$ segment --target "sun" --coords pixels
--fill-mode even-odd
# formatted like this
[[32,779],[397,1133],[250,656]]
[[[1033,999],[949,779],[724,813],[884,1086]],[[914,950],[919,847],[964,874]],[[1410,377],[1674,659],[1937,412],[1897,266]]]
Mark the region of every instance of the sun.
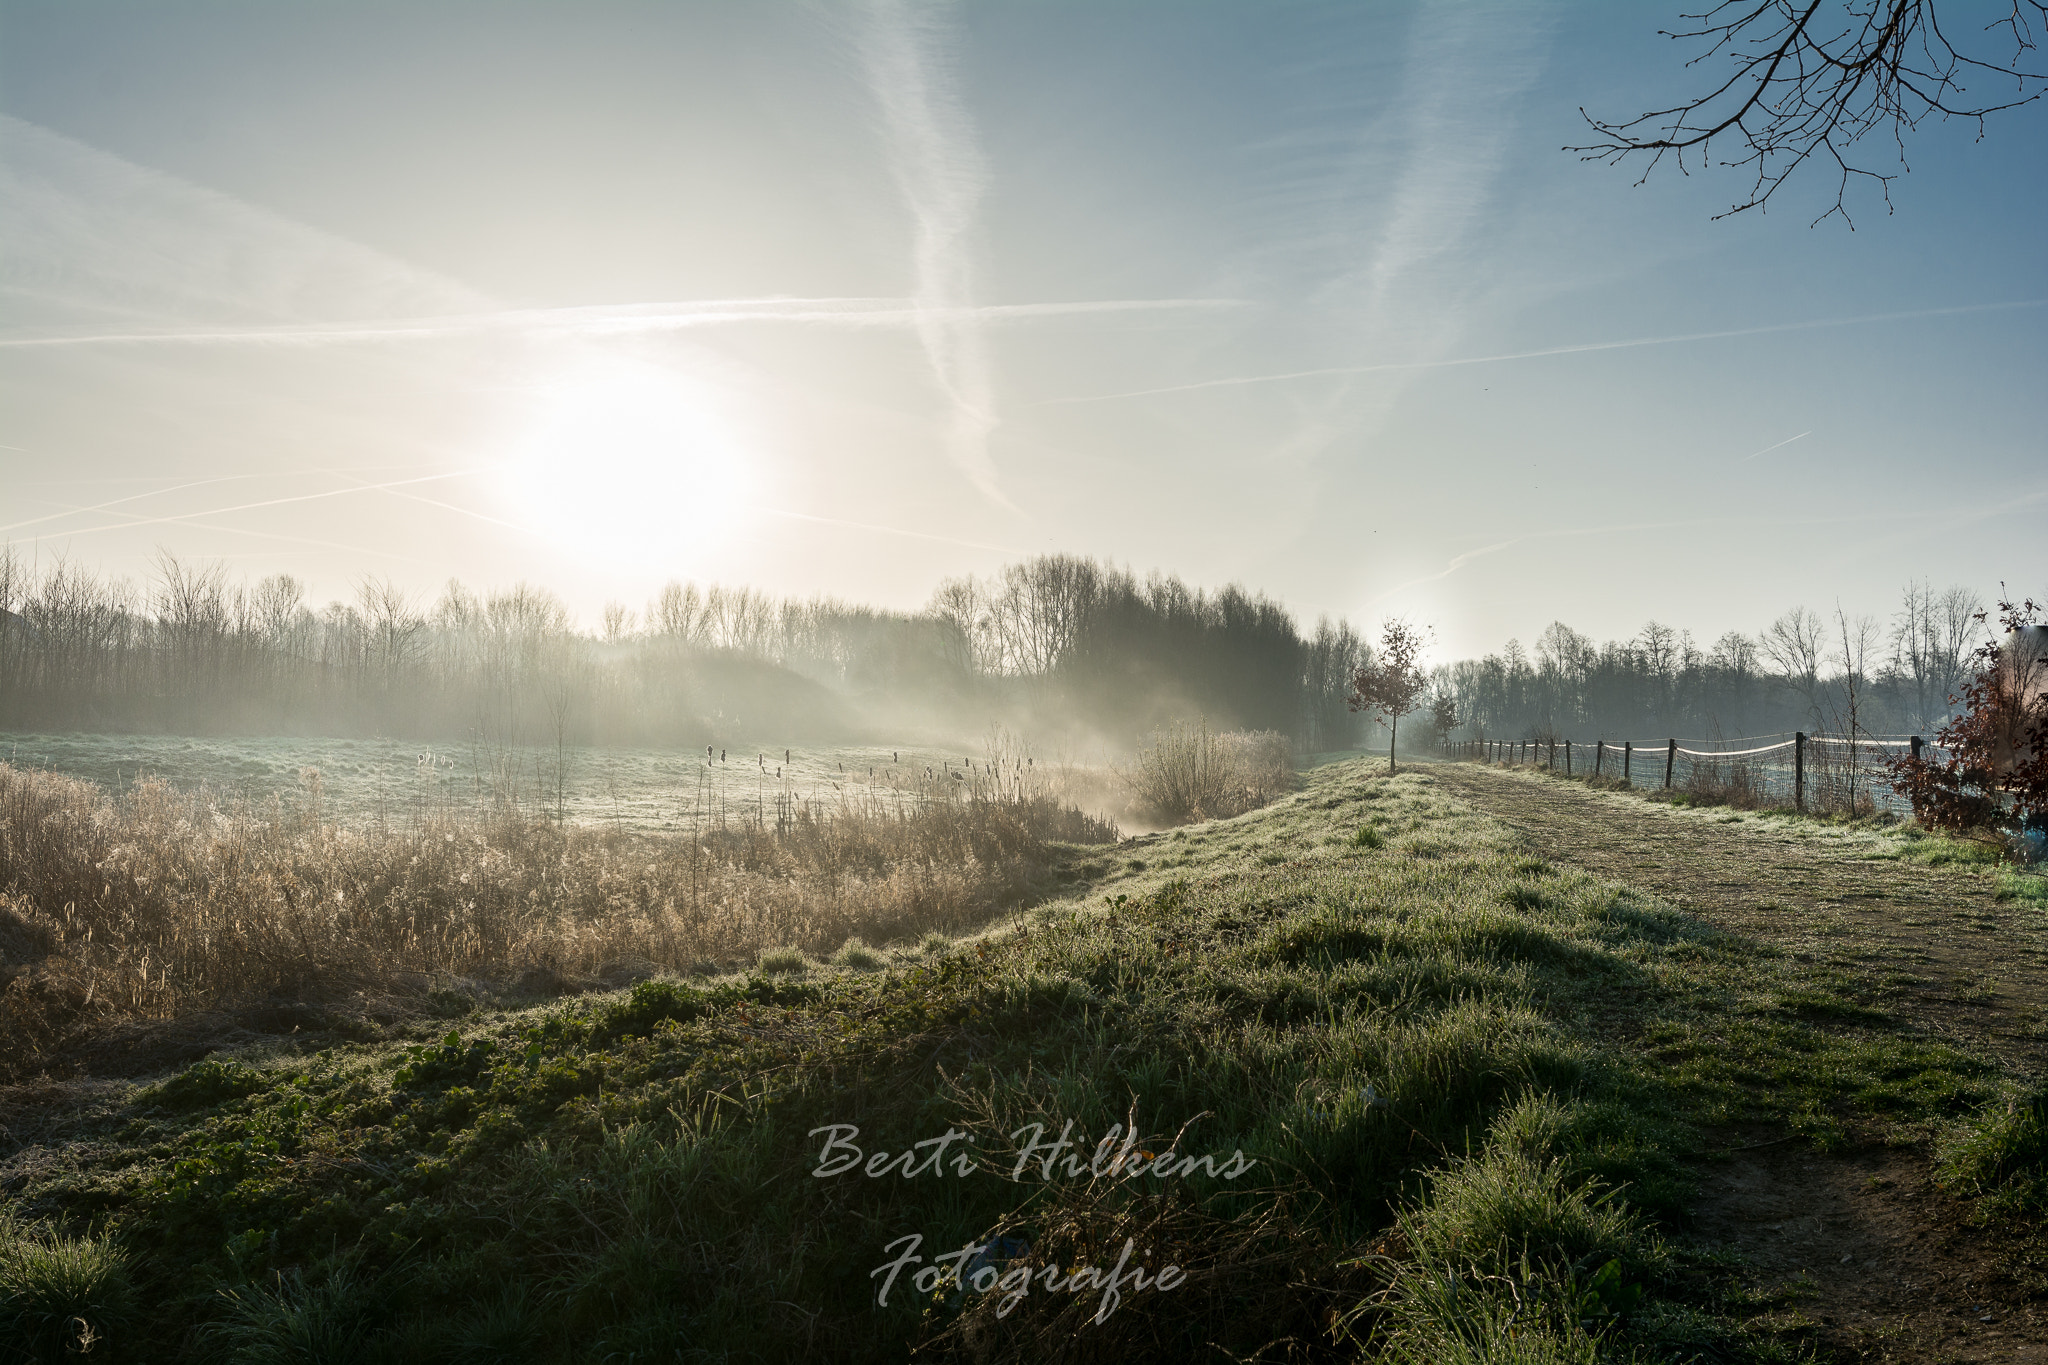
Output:
[[635,567],[680,568],[734,531],[752,484],[746,459],[719,416],[712,395],[694,379],[650,362],[608,358],[590,362],[539,387],[535,408],[505,466],[506,491],[519,519],[579,555]]

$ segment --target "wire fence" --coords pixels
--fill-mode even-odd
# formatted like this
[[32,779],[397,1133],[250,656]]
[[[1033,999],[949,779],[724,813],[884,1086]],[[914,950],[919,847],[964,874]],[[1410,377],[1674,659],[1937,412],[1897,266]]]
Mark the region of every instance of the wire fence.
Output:
[[1790,806],[1803,810],[1910,815],[1910,802],[1892,786],[1886,761],[1905,754],[1939,760],[1947,751],[1919,736],[1828,735],[1792,732],[1719,741],[1668,739],[1660,742],[1544,740],[1476,740],[1452,742],[1452,755],[1470,760],[1536,766],[1569,774],[1613,777],[1639,788],[1677,790],[1741,806]]

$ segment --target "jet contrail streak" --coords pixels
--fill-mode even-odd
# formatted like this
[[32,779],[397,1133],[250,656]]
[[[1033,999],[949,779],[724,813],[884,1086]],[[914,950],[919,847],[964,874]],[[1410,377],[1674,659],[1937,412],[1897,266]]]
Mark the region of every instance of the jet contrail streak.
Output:
[[[102,332],[0,338],[0,349],[50,349],[119,345],[311,345],[429,340],[495,334],[585,336],[630,335],[754,323],[800,324],[852,328],[921,328],[937,323],[950,325],[1131,312],[1210,309],[1245,306],[1242,300],[1201,298],[1079,301],[923,308],[909,300],[857,299],[714,301],[709,303],[581,307],[369,322],[204,330]],[[783,303],[802,303],[802,308],[783,307]]]
[[[363,484],[359,482],[357,489],[342,491],[368,491],[383,492],[391,496],[454,512],[470,518],[536,538],[543,538],[541,533],[533,528],[482,513],[466,507],[412,493],[398,491],[396,486],[388,484]],[[343,473],[340,477],[350,477]]]
[[1757,336],[1836,327],[2038,307],[2048,303],[2048,298],[1905,311],[1835,319],[1815,320],[1658,337],[1587,343],[1476,357],[1321,368],[1270,374],[1223,378],[1169,386],[1040,401],[1036,406],[1068,405],[1220,388],[1256,385],[1300,379],[1460,367],[1526,359]]
[[6,532],[55,520],[110,510],[122,504],[218,483],[276,476],[265,474],[243,474],[208,478],[147,491],[88,506],[69,508],[63,511],[0,526],[0,532]]
[[144,518],[133,518],[124,522],[50,533],[27,538],[31,543],[158,524],[191,523],[193,518],[220,515],[281,505],[306,502],[361,492],[378,491],[459,477],[480,471],[467,469],[378,484],[369,484],[308,494],[291,496],[181,514]]
[[[1724,515],[1673,520],[1631,523],[1613,523],[1532,533],[1463,553],[1453,558],[1445,569],[1400,583],[1368,600],[1363,606],[1369,608],[1408,589],[1448,577],[1470,561],[1528,541],[1613,534],[1628,531],[1675,529],[1707,525],[1727,525],[1730,519]],[[1797,527],[1866,523],[1873,520],[1911,520],[1930,515],[1921,508],[1902,511],[1877,511],[1836,516],[1800,518],[1796,517],[1761,518],[1748,524],[1754,526]],[[2048,489],[2044,491],[2036,497],[2048,497]],[[2001,513],[2010,510],[2008,506],[1998,509]]]
[[1767,447],[1741,459],[1737,463],[1745,463],[1751,461],[1811,434],[1811,430],[1803,432]]

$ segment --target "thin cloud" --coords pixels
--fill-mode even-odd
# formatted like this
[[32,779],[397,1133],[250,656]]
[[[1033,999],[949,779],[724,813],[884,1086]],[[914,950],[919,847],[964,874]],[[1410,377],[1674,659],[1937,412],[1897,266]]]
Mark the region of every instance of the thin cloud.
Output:
[[[1398,94],[1389,104],[1357,95],[1382,79],[1353,25],[1367,21],[1364,10],[1339,11],[1341,31],[1327,35],[1326,48],[1349,55],[1333,59],[1345,72],[1340,95],[1330,96],[1335,68],[1305,83],[1311,103],[1295,112],[1295,131],[1276,160],[1277,176],[1267,214],[1273,245],[1258,249],[1270,269],[1315,281],[1299,310],[1327,329],[1324,347],[1434,357],[1446,353],[1462,330],[1469,300],[1492,268],[1485,235],[1492,221],[1486,213],[1506,152],[1514,102],[1536,77],[1543,63],[1545,19],[1520,7],[1420,6],[1406,19]],[[1404,392],[1404,373],[1389,370],[1386,383],[1340,383],[1296,398],[1295,427],[1268,456],[1296,462],[1314,460],[1339,442],[1353,445],[1375,434]],[[1361,378],[1375,371],[1352,367],[1344,378]]]
[[1537,358],[1748,337],[1847,326],[2038,307],[2048,303],[2048,298],[2042,298],[1895,312],[1625,340],[1584,343],[1484,356],[1330,367],[1198,381],[1184,384],[1040,401],[1039,406],[1089,403],[1227,387],[1267,384],[1313,378],[1461,367]]
[[34,349],[161,343],[197,345],[220,344],[301,345],[428,340],[499,333],[580,337],[670,332],[729,325],[765,323],[855,328],[926,328],[935,324],[957,326],[1017,322],[1082,315],[1244,307],[1240,300],[1201,298],[1098,300],[932,308],[911,299],[766,299],[616,306],[586,306],[547,310],[507,310],[489,313],[357,323],[281,325],[275,327],[99,331],[0,338],[0,349]]
[[0,114],[0,237],[8,246],[7,269],[0,285],[10,297],[11,320],[94,317],[152,322],[210,316],[258,322],[317,316],[402,317],[481,311],[497,301],[460,283],[246,202],[138,164],[23,120]]
[[899,0],[872,0],[858,42],[873,94],[880,107],[892,171],[914,219],[915,327],[936,383],[950,403],[947,452],[986,497],[1013,508],[1000,489],[987,441],[997,423],[990,366],[979,318],[961,311],[972,301],[972,234],[987,175],[948,62],[950,33],[937,8],[913,8]]

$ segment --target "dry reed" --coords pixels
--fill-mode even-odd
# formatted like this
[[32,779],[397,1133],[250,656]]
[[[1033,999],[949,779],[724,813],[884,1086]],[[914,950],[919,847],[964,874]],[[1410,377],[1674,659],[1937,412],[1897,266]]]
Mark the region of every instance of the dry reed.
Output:
[[1105,842],[1115,829],[1043,796],[968,789],[949,800],[848,799],[828,811],[805,805],[772,827],[757,823],[660,836],[569,826],[508,812],[481,818],[443,814],[402,829],[354,829],[320,819],[314,803],[229,804],[148,781],[118,797],[87,781],[0,765],[0,1034],[11,1040],[0,1073],[29,1074],[115,1026],[306,1003],[334,1006],[425,997],[453,977],[488,989],[542,993],[654,972],[740,966],[768,946],[826,954],[853,937],[880,944],[964,929],[1028,895],[1055,857],[1049,841]]

